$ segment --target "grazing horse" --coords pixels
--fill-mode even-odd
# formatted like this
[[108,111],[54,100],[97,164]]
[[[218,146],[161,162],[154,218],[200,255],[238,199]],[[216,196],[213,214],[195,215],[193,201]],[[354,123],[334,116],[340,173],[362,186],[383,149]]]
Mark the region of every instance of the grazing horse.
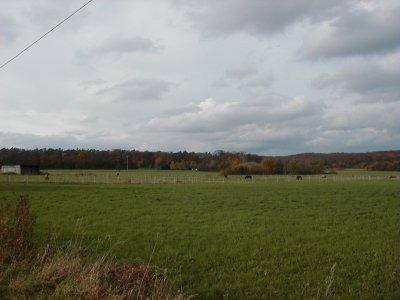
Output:
[[296,180],[302,180],[302,176],[298,175],[296,178]]
[[320,177],[323,179],[326,179],[327,177],[328,176],[324,175]]
[[391,175],[393,176],[389,176],[389,179],[392,180],[393,179],[397,179],[397,176]]
[[225,177],[223,178],[228,178],[228,172],[226,170],[222,170],[221,172],[220,170],[220,175],[223,176]]
[[251,175],[247,175],[243,178],[248,179],[252,179],[252,176]]

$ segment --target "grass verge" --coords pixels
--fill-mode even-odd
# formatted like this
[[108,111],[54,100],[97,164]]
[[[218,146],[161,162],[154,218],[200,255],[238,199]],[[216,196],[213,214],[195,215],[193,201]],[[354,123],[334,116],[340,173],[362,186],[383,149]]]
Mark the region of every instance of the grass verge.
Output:
[[180,292],[172,292],[165,274],[162,270],[149,265],[139,264],[116,265],[108,252],[94,260],[85,256],[85,250],[78,239],[61,246],[56,243],[54,239],[44,244],[39,244],[32,239],[35,223],[35,219],[31,212],[29,199],[21,196],[17,203],[0,206],[0,299],[176,299],[180,300],[193,298]]

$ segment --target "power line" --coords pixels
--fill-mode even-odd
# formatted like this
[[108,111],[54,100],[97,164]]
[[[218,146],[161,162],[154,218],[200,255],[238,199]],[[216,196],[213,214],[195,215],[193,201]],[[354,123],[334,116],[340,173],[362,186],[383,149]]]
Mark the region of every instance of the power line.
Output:
[[36,40],[21,51],[13,57],[0,66],[0,70],[1,69],[14,60],[30,48],[37,43],[42,39],[53,31],[81,10],[93,1],[95,0],[90,0],[83,5],[71,14],[56,25],[51,29],[44,34]]

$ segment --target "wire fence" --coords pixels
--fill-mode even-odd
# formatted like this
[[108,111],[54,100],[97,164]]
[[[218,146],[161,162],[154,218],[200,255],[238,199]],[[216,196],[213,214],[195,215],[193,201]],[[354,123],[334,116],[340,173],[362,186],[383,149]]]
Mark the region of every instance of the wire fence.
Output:
[[377,176],[359,175],[357,176],[335,175],[328,176],[314,175],[254,175],[250,176],[232,175],[225,177],[218,174],[212,175],[193,176],[187,175],[175,175],[172,173],[169,175],[122,175],[100,174],[62,174],[40,175],[12,175],[10,174],[0,175],[0,182],[15,183],[47,183],[60,184],[64,183],[79,184],[171,184],[222,183],[257,183],[280,182],[285,182],[296,181],[301,182],[348,181],[352,181],[356,180],[361,181],[386,180],[400,180],[399,176]]

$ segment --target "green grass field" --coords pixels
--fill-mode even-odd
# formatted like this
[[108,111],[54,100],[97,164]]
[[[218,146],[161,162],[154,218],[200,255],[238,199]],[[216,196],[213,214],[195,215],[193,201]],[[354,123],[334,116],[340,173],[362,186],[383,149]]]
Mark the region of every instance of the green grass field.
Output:
[[[15,183],[19,182],[28,183],[57,183],[102,184],[130,184],[191,183],[240,183],[247,182],[250,180],[245,180],[244,175],[229,175],[227,179],[216,172],[198,172],[190,170],[177,170],[173,171],[165,170],[143,169],[137,170],[42,170],[43,175],[26,175],[18,176],[10,174],[0,174],[0,182]],[[340,170],[335,174],[329,174],[323,175],[319,174],[311,175],[302,175],[304,181],[338,181],[361,180],[367,181],[376,180],[386,180],[391,176],[396,176],[398,180],[400,177],[400,172],[392,171],[369,171],[361,169],[347,169]],[[296,175],[289,174],[287,175],[253,175],[250,181],[258,183],[289,181],[296,181]]]
[[[306,181],[272,181],[235,184],[229,182],[210,184],[121,184],[117,185],[89,184],[0,183],[0,201],[10,201],[21,195],[29,195],[37,218],[38,238],[45,239],[49,232],[57,234],[61,240],[67,240],[84,233],[86,242],[97,251],[106,251],[112,246],[116,259],[122,262],[137,261],[153,264],[166,269],[174,287],[195,295],[200,299],[312,299],[323,293],[326,287],[325,280],[334,264],[334,282],[331,289],[332,299],[400,299],[400,201],[398,180]],[[98,240],[109,240],[99,246]]]

